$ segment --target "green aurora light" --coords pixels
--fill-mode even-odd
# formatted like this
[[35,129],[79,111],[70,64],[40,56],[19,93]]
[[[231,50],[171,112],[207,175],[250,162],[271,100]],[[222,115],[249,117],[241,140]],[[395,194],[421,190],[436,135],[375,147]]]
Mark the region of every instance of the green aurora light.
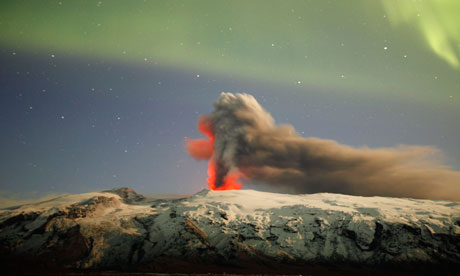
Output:
[[300,86],[321,87],[344,93],[359,93],[373,97],[387,97],[427,103],[444,103],[459,105],[460,77],[459,53],[460,47],[460,2],[455,0],[409,1],[369,1],[365,0],[343,1],[115,1],[3,1],[0,5],[0,44],[16,52],[40,52],[47,54],[99,57],[137,63],[156,64],[192,69],[202,73],[207,72]]

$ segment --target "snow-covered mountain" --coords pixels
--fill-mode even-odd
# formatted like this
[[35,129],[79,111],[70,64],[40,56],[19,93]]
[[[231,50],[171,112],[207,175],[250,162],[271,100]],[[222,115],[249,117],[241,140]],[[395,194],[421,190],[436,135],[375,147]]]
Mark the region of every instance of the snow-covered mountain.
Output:
[[122,269],[163,272],[186,271],[252,271],[264,268],[274,271],[301,271],[306,267],[320,266],[349,267],[406,267],[414,264],[435,267],[458,266],[460,262],[460,202],[377,197],[362,197],[334,194],[287,195],[250,190],[228,191],[216,191],[204,190],[190,197],[158,199],[142,196],[127,188],[109,191],[62,196],[54,199],[0,210],[0,256],[4,266],[14,269],[23,266],[40,269]]

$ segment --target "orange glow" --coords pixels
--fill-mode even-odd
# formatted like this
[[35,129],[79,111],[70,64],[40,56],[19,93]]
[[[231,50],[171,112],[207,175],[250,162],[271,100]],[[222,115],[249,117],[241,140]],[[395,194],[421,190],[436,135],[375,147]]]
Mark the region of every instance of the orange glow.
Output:
[[186,144],[186,149],[189,155],[193,157],[196,160],[208,160],[212,157],[213,153],[213,142],[212,140],[202,139],[190,139],[186,138],[185,140]]
[[213,159],[211,159],[208,163],[208,188],[212,190],[240,190],[242,186],[242,183],[237,180],[241,177],[239,173],[230,173],[226,175],[224,179],[223,184],[217,187],[216,186],[215,184],[216,180],[216,168],[215,163]]
[[217,170],[215,160],[213,157],[214,151],[214,134],[211,122],[207,116],[200,116],[198,124],[198,130],[203,134],[209,138],[209,140],[201,139],[194,140],[192,139],[186,139],[185,141],[187,145],[186,146],[187,151],[191,156],[197,160],[210,159],[208,163],[208,179],[207,177],[208,184],[208,188],[212,190],[240,190],[243,184],[237,180],[242,176],[239,172],[231,172],[226,175],[224,179],[222,184],[216,187],[216,178]]
[[198,130],[203,134],[208,137],[213,141],[214,139],[214,133],[212,125],[210,120],[208,116],[200,116],[199,119],[198,126]]

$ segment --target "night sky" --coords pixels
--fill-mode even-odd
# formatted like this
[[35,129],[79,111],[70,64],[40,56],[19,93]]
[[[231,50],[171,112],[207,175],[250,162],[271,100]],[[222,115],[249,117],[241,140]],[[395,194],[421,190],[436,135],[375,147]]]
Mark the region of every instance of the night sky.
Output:
[[221,92],[245,92],[253,95],[278,123],[291,123],[302,136],[330,139],[357,147],[390,147],[400,145],[428,145],[441,149],[438,158],[448,167],[460,171],[460,0],[431,1],[155,1],[0,1],[0,183],[1,197],[29,197],[57,193],[88,192],[127,186],[141,193],[194,193],[206,187],[206,162],[195,162],[184,150],[184,139],[201,137],[196,127],[199,114],[208,114]]

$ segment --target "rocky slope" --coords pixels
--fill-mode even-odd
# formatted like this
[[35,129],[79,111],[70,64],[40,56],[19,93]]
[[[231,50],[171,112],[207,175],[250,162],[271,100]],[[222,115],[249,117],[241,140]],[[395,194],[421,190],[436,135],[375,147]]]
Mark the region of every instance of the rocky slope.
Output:
[[213,191],[205,190],[187,198],[171,199],[155,199],[142,196],[127,188],[102,192],[62,196],[48,201],[7,208],[0,210],[0,255],[3,266],[12,269],[22,268],[51,270],[74,269],[114,269],[165,272],[210,272],[214,271],[239,272],[299,272],[306,268],[319,267],[377,268],[386,267],[412,269],[414,264],[418,267],[443,268],[460,265],[460,202],[374,197],[359,197],[333,194],[290,195],[260,192],[251,190],[229,191]]

